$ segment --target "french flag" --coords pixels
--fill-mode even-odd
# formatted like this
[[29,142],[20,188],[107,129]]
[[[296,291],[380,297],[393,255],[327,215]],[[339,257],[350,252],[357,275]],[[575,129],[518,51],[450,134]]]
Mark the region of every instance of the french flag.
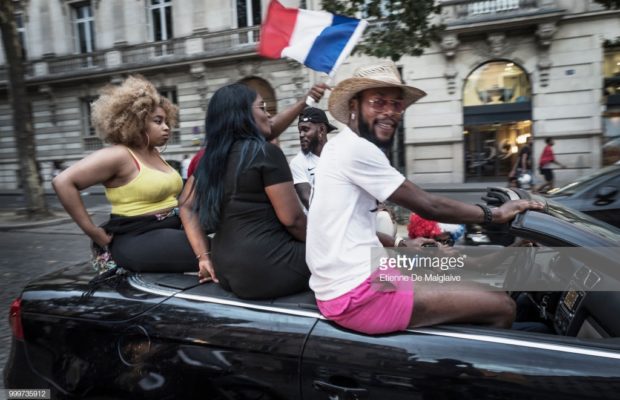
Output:
[[287,57],[297,61],[316,71],[325,72],[331,76],[350,53],[360,38],[367,25],[367,21],[336,15],[322,11],[315,11],[300,9],[286,8],[276,0],[272,0],[269,6],[266,19],[261,28],[260,40],[258,49],[258,53],[264,57],[277,59]]

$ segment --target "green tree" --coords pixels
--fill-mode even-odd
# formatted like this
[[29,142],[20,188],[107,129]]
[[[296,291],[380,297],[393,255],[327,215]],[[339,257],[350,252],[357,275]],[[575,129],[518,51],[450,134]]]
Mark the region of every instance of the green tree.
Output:
[[444,29],[443,25],[432,22],[433,16],[440,13],[441,9],[435,0],[322,0],[322,5],[325,10],[337,14],[351,16],[362,17],[369,20],[370,24],[361,43],[357,46],[355,51],[382,58],[390,58],[396,62],[404,55],[418,56],[435,40],[439,40],[439,33]]
[[30,218],[35,218],[50,215],[45,199],[39,176],[39,171],[36,158],[36,152],[32,119],[31,106],[28,96],[24,75],[24,69],[22,59],[22,50],[15,20],[14,0],[0,0],[0,30],[9,73],[9,82],[8,89],[12,106],[13,129],[19,160],[19,178],[26,202],[27,211]]
[[595,0],[596,2],[604,6],[605,8],[610,9],[620,9],[620,0]]

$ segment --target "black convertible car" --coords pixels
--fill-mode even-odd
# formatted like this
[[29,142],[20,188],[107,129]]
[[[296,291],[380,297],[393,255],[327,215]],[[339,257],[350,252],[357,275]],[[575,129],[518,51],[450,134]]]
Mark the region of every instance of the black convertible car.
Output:
[[[545,258],[530,262],[527,273],[539,273],[541,279],[553,280],[556,266],[573,270],[565,291],[525,292],[539,318],[553,333],[538,333],[463,325],[442,325],[387,335],[369,336],[342,329],[320,316],[311,292],[268,301],[242,301],[213,283],[198,285],[196,276],[164,274],[119,274],[93,288],[91,266],[77,265],[32,281],[13,304],[10,313],[14,341],[4,377],[7,388],[51,388],[53,398],[106,399],[452,399],[618,399],[620,395],[620,284],[615,273],[597,267],[605,260],[618,265],[620,230],[548,201],[546,212],[528,212],[518,216],[511,224],[498,228],[498,234],[520,236],[550,250]],[[525,192],[497,189],[488,198],[491,204],[529,195]],[[552,249],[558,247],[580,248],[591,256],[572,258]]]

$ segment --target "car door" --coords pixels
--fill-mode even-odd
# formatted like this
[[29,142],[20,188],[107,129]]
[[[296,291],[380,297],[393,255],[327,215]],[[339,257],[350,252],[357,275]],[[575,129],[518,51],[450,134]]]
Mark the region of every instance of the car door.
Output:
[[[317,317],[316,313],[269,302],[240,300],[213,283],[195,287],[178,294],[159,306],[155,312],[145,315],[136,322],[148,337],[148,349],[140,355],[123,350],[137,347],[127,342],[119,351],[133,355],[135,365],[126,371],[119,381],[135,379],[137,369],[141,378],[135,393],[148,398],[174,398],[237,399],[292,399],[300,397],[300,359],[304,343]],[[148,383],[150,389],[145,392],[143,382]],[[127,391],[134,388],[127,386]]]
[[302,388],[304,400],[385,399],[550,399],[586,398],[607,399],[616,398],[620,385],[620,352],[588,349],[574,339],[515,331],[458,326],[444,326],[406,331],[402,333],[377,336],[362,335],[338,327],[333,323],[323,320],[316,325],[304,350],[302,372]]
[[[620,174],[610,179],[606,179],[586,191],[581,197],[581,202],[579,210],[588,214],[593,217],[615,226],[620,227]],[[602,190],[607,190],[608,192],[615,187],[616,193],[604,198],[599,197]]]

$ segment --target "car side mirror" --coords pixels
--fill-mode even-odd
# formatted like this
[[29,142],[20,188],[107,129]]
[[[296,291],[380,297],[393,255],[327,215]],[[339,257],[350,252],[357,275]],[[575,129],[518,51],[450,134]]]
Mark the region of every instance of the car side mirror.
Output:
[[596,198],[595,205],[603,205],[608,204],[614,201],[616,196],[618,192],[618,188],[614,186],[603,186],[596,191],[595,198]]

